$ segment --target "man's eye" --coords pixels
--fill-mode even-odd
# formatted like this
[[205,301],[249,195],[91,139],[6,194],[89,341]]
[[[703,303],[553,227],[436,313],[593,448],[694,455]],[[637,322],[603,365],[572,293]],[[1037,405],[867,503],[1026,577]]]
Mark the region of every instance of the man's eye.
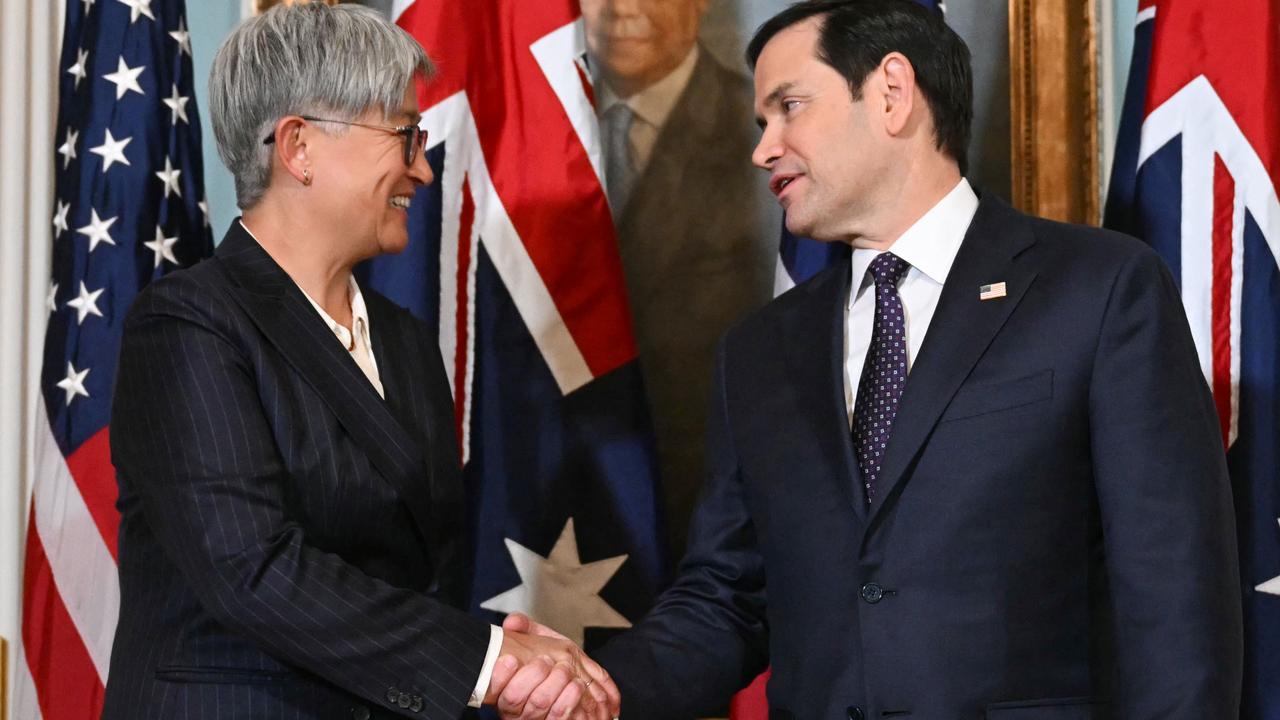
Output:
[[784,100],[781,102],[781,106],[784,112],[789,113],[796,107],[800,104],[798,100]]

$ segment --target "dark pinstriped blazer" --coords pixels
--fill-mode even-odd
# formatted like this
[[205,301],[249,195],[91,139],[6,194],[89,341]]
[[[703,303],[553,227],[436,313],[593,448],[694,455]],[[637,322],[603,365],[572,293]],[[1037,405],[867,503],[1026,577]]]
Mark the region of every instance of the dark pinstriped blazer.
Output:
[[383,400],[290,278],[236,221],[213,258],[155,282],[138,297],[126,321],[112,414],[111,448],[119,482],[121,611],[111,661],[103,718],[456,718],[463,714],[488,647],[489,625],[456,608],[464,607],[463,498],[447,381],[434,337],[406,311],[365,288],[375,355],[387,397]]

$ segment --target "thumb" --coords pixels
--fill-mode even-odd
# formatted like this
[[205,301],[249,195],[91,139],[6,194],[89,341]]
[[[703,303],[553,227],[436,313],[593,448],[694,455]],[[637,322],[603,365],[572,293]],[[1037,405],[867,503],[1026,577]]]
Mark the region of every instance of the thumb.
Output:
[[502,624],[503,630],[509,632],[529,633],[533,625],[532,620],[526,615],[522,613],[512,613],[505,618]]

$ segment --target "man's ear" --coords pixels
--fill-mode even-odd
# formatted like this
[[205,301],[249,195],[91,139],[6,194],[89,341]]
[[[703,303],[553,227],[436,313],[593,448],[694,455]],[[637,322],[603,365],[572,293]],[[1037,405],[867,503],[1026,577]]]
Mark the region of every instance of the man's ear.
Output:
[[275,141],[272,146],[276,156],[285,170],[301,184],[310,185],[312,177],[309,141],[311,133],[315,130],[299,116],[285,116],[275,126]]
[[882,85],[880,90],[884,97],[884,124],[886,132],[892,136],[897,136],[907,128],[913,112],[916,98],[916,80],[914,68],[906,56],[898,52],[892,52],[884,57],[876,71]]

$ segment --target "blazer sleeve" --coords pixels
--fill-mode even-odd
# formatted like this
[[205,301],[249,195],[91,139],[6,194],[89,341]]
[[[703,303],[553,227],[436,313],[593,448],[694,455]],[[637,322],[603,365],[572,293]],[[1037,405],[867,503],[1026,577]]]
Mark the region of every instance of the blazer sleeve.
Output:
[[731,433],[726,390],[725,351],[723,342],[718,353],[713,406],[709,415],[706,458],[707,470],[703,494],[692,518],[688,548],[672,587],[662,594],[651,611],[639,624],[592,654],[617,681],[623,697],[622,717],[655,720],[682,720],[710,716],[720,711],[731,696],[766,668],[768,660],[768,635],[765,611],[765,575]]
[[[486,623],[424,595],[371,577],[335,554],[313,546],[290,509],[290,479],[276,449],[266,413],[279,398],[260,397],[242,343],[235,343],[226,314],[206,289],[160,281],[139,298],[125,326],[112,419],[113,460],[157,539],[206,609],[218,622],[254,641],[276,658],[322,677],[378,707],[410,717],[453,720],[463,713],[480,671],[491,633]],[[410,709],[401,708],[401,691],[412,697]]]
[[1116,644],[1117,670],[1114,702],[1117,717],[1139,720],[1237,717],[1242,677],[1241,597],[1233,504],[1217,416],[1200,368],[1177,289],[1159,256],[1145,248],[1129,258],[1114,280],[1101,328],[1090,392],[1090,433]]

